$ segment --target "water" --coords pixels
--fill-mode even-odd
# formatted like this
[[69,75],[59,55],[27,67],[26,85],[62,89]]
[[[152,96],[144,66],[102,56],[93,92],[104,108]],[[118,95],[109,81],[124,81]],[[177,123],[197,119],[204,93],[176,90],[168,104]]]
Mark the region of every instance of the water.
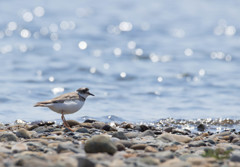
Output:
[[67,119],[81,120],[85,116],[102,120],[125,120],[135,122],[145,121],[150,122],[161,119],[172,117],[176,119],[223,118],[239,119],[240,113],[239,93],[240,87],[239,65],[240,41],[240,25],[239,8],[240,2],[231,0],[210,1],[204,0],[192,1],[188,0],[180,1],[143,1],[135,0],[130,2],[126,0],[84,1],[40,1],[13,0],[0,2],[0,118],[0,122],[11,122],[17,119],[22,119],[27,121],[44,120],[59,120],[61,116],[45,108],[33,108],[34,103],[52,98],[63,93],[73,91],[80,87],[87,87],[97,96],[88,98],[85,105],[80,112],[67,116]]

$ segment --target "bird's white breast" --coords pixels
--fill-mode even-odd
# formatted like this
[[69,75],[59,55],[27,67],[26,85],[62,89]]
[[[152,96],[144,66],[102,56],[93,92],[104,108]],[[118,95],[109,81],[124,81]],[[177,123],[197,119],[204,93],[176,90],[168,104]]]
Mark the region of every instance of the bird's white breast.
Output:
[[70,101],[66,101],[63,103],[52,103],[51,105],[47,106],[52,110],[58,113],[63,114],[61,113],[65,114],[69,114],[74,113],[81,109],[84,103],[84,101],[76,100],[72,100]]

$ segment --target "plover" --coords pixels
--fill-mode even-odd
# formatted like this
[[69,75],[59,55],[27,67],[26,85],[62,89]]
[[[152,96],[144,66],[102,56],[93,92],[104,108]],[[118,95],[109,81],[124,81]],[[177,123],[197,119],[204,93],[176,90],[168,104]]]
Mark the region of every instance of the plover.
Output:
[[72,92],[64,94],[50,100],[39,102],[38,102],[33,106],[36,107],[47,107],[54,111],[55,112],[59,113],[63,116],[61,116],[63,123],[65,126],[67,128],[72,131],[73,131],[70,127],[66,120],[64,116],[66,114],[71,114],[76,112],[82,108],[86,99],[89,95],[94,96],[94,94],[90,93],[88,88],[80,88],[75,91],[77,92]]

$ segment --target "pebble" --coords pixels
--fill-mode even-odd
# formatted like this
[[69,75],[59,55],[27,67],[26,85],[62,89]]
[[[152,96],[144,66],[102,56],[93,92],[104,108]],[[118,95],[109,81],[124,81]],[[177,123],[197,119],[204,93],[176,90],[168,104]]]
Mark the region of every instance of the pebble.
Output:
[[93,123],[97,121],[92,119],[91,119],[87,119],[83,122],[86,123]]
[[180,142],[187,143],[193,140],[189,137],[187,136],[173,134],[167,133],[163,133],[163,134],[157,137],[157,139],[162,141],[166,143],[171,142]]
[[150,136],[155,137],[155,135],[153,131],[151,130],[147,130],[145,131],[139,135],[139,137]]
[[135,144],[133,145],[129,148],[136,150],[143,150],[148,146],[145,144]]
[[17,136],[11,132],[3,132],[5,133],[0,133],[0,142],[15,141],[17,141]]
[[102,129],[106,131],[118,131],[116,129],[111,126],[107,124],[103,126]]
[[22,128],[20,129],[16,132],[17,137],[21,138],[30,139],[31,138],[31,134],[29,133],[30,132],[25,129]]
[[122,132],[116,132],[112,134],[112,137],[115,137],[122,140],[126,140],[129,138]]
[[108,153],[112,155],[117,151],[117,149],[113,142],[111,141],[109,137],[102,135],[98,135],[94,136],[90,139],[86,141],[86,143],[84,147],[84,150],[88,153],[93,153],[104,152]]
[[78,121],[72,120],[67,120],[67,124],[68,123],[70,127],[76,126],[80,124]]
[[147,156],[149,157],[144,157],[140,159],[140,162],[143,163],[148,166],[155,166],[160,164],[160,163],[159,159],[153,157]]
[[159,151],[155,148],[151,146],[146,146],[148,147],[145,147],[144,151],[146,152],[150,152],[155,153]]
[[138,132],[127,132],[129,133],[125,133],[126,137],[130,139],[138,137],[140,133]]
[[29,150],[28,149],[28,147],[26,143],[18,143],[14,145],[13,144],[12,150],[11,148],[12,152],[17,153],[25,151]]
[[95,167],[96,165],[94,162],[89,159],[85,157],[79,157],[77,158],[78,162],[78,167]]
[[202,141],[194,141],[190,143],[187,145],[190,147],[197,147],[206,146],[206,143]]
[[118,151],[122,151],[125,150],[125,147],[122,143],[118,142],[116,143],[115,144],[115,145]]
[[205,131],[206,130],[206,126],[204,124],[200,124],[197,126],[197,130],[201,132]]
[[240,150],[235,150],[237,151],[233,151],[231,156],[230,159],[231,161],[235,162],[239,162],[240,164]]
[[88,129],[86,128],[80,128],[76,130],[76,132],[83,133],[90,133]]

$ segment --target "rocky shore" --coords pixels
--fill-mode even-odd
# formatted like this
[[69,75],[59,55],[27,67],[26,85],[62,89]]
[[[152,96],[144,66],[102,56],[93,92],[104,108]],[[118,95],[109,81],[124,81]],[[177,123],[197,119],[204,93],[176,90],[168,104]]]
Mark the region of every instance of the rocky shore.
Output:
[[234,129],[222,130],[218,132],[213,132],[209,131],[209,127],[203,123],[199,124],[194,130],[187,128],[179,128],[182,122],[176,123],[168,121],[147,125],[142,124],[122,123],[104,123],[89,119],[82,123],[71,120],[67,121],[76,132],[72,132],[62,126],[52,122],[37,122],[29,123],[19,120],[12,124],[0,124],[0,167],[24,166],[35,167],[46,166],[57,167],[138,167],[147,167],[151,166],[172,167],[204,166],[208,167],[223,166],[221,167],[233,166],[240,166],[240,132]]

